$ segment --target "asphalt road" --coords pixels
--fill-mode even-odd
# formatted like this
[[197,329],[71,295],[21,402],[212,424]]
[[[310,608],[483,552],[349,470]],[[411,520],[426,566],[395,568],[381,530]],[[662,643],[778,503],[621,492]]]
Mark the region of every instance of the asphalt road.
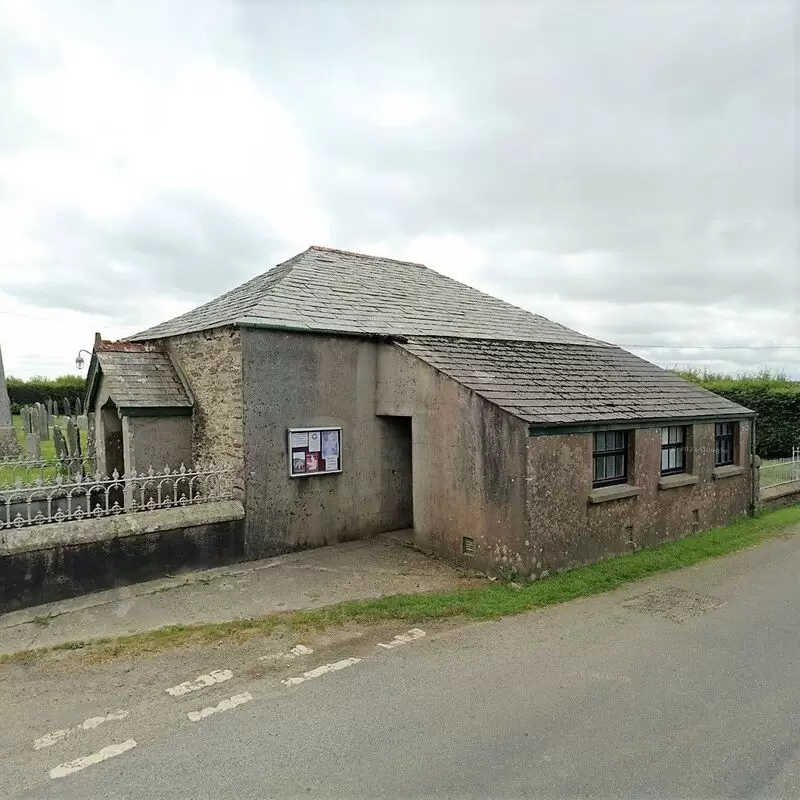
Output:
[[[192,724],[181,711],[181,722],[148,724],[144,718],[115,722],[113,742],[136,741],[126,752],[63,778],[46,778],[26,796],[41,798],[173,798],[356,797],[371,798],[564,797],[686,798],[713,797],[799,797],[800,785],[800,537],[796,536],[608,595],[502,621],[427,629],[425,636],[388,650],[366,639],[348,646],[357,663],[288,688],[275,678],[233,680],[211,688],[193,707],[248,693],[253,699]],[[310,655],[298,673],[349,653]]]

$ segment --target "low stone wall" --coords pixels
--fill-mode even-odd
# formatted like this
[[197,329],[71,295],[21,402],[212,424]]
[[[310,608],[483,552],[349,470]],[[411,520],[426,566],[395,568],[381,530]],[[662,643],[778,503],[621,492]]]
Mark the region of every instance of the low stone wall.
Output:
[[800,481],[794,481],[792,482],[766,488],[761,490],[759,496],[759,503],[762,509],[767,510],[773,510],[795,504],[800,503]]
[[244,510],[241,501],[231,500],[205,504],[6,530],[0,534],[0,613],[167,575],[187,569],[211,567],[242,560],[243,552],[243,530]]

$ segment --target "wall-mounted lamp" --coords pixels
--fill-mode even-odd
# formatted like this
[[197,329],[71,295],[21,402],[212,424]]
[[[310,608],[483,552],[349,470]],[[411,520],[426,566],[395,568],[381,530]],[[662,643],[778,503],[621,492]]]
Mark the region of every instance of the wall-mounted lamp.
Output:
[[81,354],[83,353],[87,353],[91,359],[92,353],[84,349],[80,349],[75,361],[76,368],[80,371],[82,370],[85,362],[85,360]]

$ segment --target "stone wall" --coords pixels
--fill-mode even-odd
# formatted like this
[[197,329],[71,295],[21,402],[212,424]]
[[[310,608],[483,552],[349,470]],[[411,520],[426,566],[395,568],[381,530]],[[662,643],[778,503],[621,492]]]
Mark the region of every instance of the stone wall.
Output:
[[722,525],[751,510],[753,499],[753,471],[750,467],[749,422],[741,421],[736,466],[714,469],[714,424],[695,424],[692,430],[689,473],[662,478],[660,472],[660,428],[638,429],[632,432],[628,485],[592,490],[592,458],[593,438],[591,433],[533,436],[528,441],[527,535],[521,555],[528,575],[595,561],[613,555],[653,545],[697,531]]
[[169,353],[186,382],[194,400],[192,446],[195,464],[230,465],[234,473],[234,487],[237,496],[242,497],[244,493],[243,420],[242,335],[238,329],[226,327],[202,332],[188,334],[166,340]]
[[3,531],[0,541],[0,613],[172,574],[188,569],[213,567],[241,560],[243,552],[243,507],[240,501],[223,501],[216,503],[73,521]]

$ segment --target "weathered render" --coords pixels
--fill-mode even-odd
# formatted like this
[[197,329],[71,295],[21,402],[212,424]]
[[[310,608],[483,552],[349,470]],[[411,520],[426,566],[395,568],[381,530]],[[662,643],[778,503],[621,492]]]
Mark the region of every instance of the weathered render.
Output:
[[[194,461],[233,464],[245,509],[245,552],[251,558],[413,526],[418,544],[466,564],[494,571],[507,569],[529,577],[658,542],[727,521],[753,508],[754,468],[749,456],[754,413],[693,385],[625,351],[484,294],[418,264],[313,247],[202,306],[132,337],[139,346],[168,355],[192,402],[192,454]],[[315,426],[342,428],[341,473],[291,475],[288,430]],[[596,434],[625,429],[624,473],[598,481],[593,451]],[[683,430],[686,463],[680,474],[662,474],[662,426]],[[736,426],[736,457],[715,469],[715,423]]]
[[661,429],[650,427],[635,428],[633,435],[632,471],[627,484],[600,490],[592,489],[592,433],[582,433],[530,436],[527,448],[527,523],[524,539],[517,538],[517,553],[521,573],[536,576],[548,571],[595,561],[609,556],[650,546],[694,532],[723,524],[750,511],[753,503],[753,472],[750,467],[749,422],[743,420],[738,445],[738,466],[714,468],[714,425],[706,423],[693,424],[688,472],[663,478],[660,473]]

